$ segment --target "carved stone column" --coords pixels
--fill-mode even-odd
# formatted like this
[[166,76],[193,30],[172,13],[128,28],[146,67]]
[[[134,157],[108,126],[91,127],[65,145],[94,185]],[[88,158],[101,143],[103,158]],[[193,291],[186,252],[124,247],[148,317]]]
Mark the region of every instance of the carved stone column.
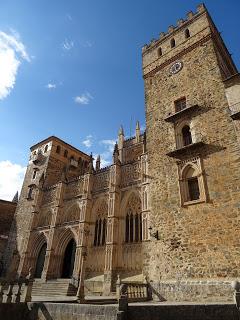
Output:
[[91,172],[84,175],[83,195],[81,203],[81,210],[79,226],[79,231],[76,251],[75,266],[74,265],[73,277],[78,280],[78,291],[77,295],[79,300],[82,300],[84,296],[84,287],[85,271],[87,256],[87,249],[89,230],[89,224],[92,205],[92,197],[91,193],[93,182],[93,176]]
[[120,173],[121,167],[119,161],[117,163],[111,166],[110,173],[109,191],[108,210],[107,231],[106,248],[105,259],[104,282],[104,286],[103,290],[104,295],[110,295],[113,290],[116,283],[117,277],[116,273],[117,263],[117,258],[116,260],[117,252],[117,245],[118,237],[117,228],[120,206],[120,198],[119,191],[120,177]]
[[146,153],[141,156],[141,180],[142,184],[141,188],[142,198],[142,237],[143,241],[147,241],[149,238],[149,229],[148,231],[149,225],[149,214],[148,197],[149,183],[148,174],[148,170],[147,155]]

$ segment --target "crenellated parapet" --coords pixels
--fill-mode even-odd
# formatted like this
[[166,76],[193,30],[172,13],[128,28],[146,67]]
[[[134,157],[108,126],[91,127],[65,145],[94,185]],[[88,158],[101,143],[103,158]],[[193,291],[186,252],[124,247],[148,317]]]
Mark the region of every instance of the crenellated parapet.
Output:
[[186,19],[179,19],[176,26],[172,25],[169,26],[167,32],[160,32],[159,37],[158,39],[153,38],[149,44],[145,44],[142,48],[142,53],[144,54],[150,49],[156,46],[160,45],[160,43],[170,37],[173,37],[176,32],[180,30],[179,29],[187,25],[190,21],[191,23],[193,19],[200,14],[207,11],[207,10],[204,4],[202,3],[197,6],[197,11],[195,12],[191,12],[193,11],[188,12],[186,16]]

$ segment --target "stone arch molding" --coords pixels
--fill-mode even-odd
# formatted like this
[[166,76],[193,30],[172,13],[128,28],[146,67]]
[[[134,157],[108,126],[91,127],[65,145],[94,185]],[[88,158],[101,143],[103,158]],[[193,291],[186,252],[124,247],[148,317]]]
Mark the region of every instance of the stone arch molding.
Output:
[[127,210],[128,203],[132,196],[133,197],[139,198],[140,202],[142,203],[141,191],[136,190],[134,189],[135,190],[131,190],[126,193],[123,198],[121,202],[120,213],[121,217],[125,217],[126,213],[126,208]]
[[64,208],[62,214],[60,214],[59,219],[59,224],[68,222],[77,221],[80,219],[81,209],[80,205],[78,203],[74,203],[68,208]]
[[[190,159],[187,161],[178,164],[179,180],[179,184],[181,199],[181,205],[184,206],[195,203],[202,202],[207,202],[208,197],[207,196],[207,187],[205,177],[204,175],[203,164],[200,158],[196,157],[197,158]],[[190,201],[189,196],[188,183],[188,179],[195,177],[198,179],[199,194],[200,194],[198,200]],[[189,176],[189,172],[192,170],[191,174]]]
[[92,220],[95,221],[98,219],[105,218],[107,218],[108,214],[108,202],[105,197],[101,197],[96,200],[92,208]]

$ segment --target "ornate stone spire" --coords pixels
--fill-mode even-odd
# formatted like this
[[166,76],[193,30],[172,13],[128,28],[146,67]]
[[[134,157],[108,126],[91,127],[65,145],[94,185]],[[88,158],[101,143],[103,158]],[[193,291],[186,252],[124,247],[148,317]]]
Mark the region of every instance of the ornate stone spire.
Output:
[[92,152],[90,156],[90,161],[88,165],[88,173],[90,173],[90,174],[94,172],[93,161]]
[[96,160],[96,171],[99,171],[100,169],[101,161],[100,156],[99,154]]
[[123,148],[124,140],[124,133],[123,126],[121,125],[119,130],[118,137],[118,148],[121,149]]
[[116,164],[120,163],[119,156],[118,144],[116,143],[114,148],[113,155],[113,163]]
[[140,125],[138,120],[136,124],[135,134],[136,138],[136,142],[140,142]]
[[17,191],[12,200],[12,202],[17,203],[18,203],[19,198],[18,191]]

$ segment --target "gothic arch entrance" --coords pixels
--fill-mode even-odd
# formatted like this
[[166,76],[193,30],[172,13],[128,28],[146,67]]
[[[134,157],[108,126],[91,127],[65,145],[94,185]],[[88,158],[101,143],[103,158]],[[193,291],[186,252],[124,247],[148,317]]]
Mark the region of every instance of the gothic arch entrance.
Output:
[[71,239],[68,244],[65,250],[63,261],[62,271],[61,278],[71,278],[72,276],[73,271],[74,267],[75,258],[76,246],[76,242],[73,240],[75,239]]
[[41,278],[43,269],[44,267],[45,257],[46,253],[47,245],[48,244],[44,243],[41,248],[39,252],[36,264],[35,273],[35,278]]

